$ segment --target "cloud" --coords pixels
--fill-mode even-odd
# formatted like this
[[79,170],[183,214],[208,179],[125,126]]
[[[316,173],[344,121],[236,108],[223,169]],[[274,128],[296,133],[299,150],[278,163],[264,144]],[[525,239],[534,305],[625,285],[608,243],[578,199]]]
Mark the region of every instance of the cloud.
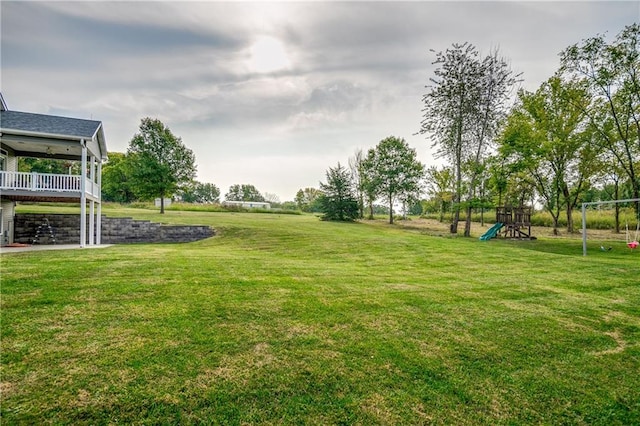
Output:
[[[419,127],[422,95],[433,71],[431,49],[444,50],[454,42],[470,41],[484,53],[497,46],[516,71],[524,73],[524,86],[533,91],[558,68],[558,52],[574,42],[608,30],[612,36],[639,18],[637,2],[259,2],[5,2],[1,3],[2,89],[9,108],[103,120],[109,149],[124,152],[142,117],[158,117],[197,154],[200,180],[216,183],[223,192],[233,183],[250,183],[267,192],[277,193],[283,200],[292,199],[299,187],[316,186],[327,168],[347,159],[358,148],[368,149],[388,135],[404,137],[419,150],[423,162],[433,162],[427,140],[412,135]],[[269,55],[256,67],[256,42],[269,39],[280,57],[279,66],[268,66]]]

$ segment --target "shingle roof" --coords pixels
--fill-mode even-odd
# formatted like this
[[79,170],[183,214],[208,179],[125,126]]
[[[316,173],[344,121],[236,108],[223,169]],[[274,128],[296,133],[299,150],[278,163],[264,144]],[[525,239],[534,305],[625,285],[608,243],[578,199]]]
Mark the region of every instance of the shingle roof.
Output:
[[95,134],[101,125],[100,121],[71,118],[23,112],[2,110],[0,113],[0,130],[8,132],[10,130],[25,132],[34,133],[91,139]]

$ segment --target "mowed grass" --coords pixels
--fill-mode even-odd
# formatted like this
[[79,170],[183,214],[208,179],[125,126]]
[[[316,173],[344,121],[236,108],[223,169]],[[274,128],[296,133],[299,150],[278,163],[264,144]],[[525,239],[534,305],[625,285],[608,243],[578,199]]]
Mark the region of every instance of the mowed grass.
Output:
[[349,224],[323,222],[312,216],[185,212],[169,212],[163,216],[150,211],[113,208],[108,215],[127,215],[176,223],[208,224],[218,229],[217,237],[190,244],[121,245],[104,249],[16,253],[1,256],[2,354],[1,366],[2,420],[4,424],[433,424],[640,424],[640,252],[620,249],[582,256],[580,241],[552,239],[516,242],[432,236],[417,229],[372,222]]

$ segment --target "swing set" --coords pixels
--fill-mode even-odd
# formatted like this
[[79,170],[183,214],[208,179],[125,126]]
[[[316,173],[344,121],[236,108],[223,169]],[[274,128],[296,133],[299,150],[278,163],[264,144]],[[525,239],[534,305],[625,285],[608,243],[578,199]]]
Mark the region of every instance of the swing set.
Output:
[[[634,199],[618,200],[612,201],[590,202],[582,203],[582,225],[583,247],[583,256],[587,256],[587,248],[586,211],[586,207],[590,205],[612,204],[621,203],[640,202],[640,198],[636,198]],[[632,250],[638,248],[640,245],[640,214],[637,219],[637,223],[634,237],[631,239],[628,222],[626,224],[626,245]],[[607,249],[601,246],[601,250],[609,251],[611,248]]]

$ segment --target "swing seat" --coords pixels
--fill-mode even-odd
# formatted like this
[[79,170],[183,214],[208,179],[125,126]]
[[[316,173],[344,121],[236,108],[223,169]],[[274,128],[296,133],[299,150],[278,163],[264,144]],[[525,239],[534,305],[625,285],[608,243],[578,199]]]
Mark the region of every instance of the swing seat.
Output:
[[632,242],[628,242],[627,245],[630,249],[634,249],[638,247],[640,244],[638,241],[630,241]]

